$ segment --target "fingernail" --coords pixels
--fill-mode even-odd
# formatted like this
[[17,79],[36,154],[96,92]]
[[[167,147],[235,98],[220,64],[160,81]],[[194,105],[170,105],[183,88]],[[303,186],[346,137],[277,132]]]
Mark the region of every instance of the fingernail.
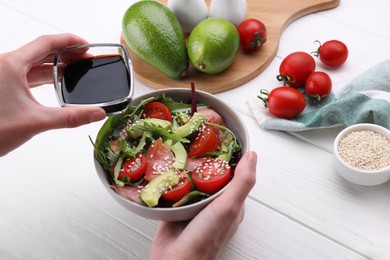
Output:
[[248,154],[248,158],[251,162],[252,160],[255,165],[257,162],[257,153],[253,151],[249,151]]

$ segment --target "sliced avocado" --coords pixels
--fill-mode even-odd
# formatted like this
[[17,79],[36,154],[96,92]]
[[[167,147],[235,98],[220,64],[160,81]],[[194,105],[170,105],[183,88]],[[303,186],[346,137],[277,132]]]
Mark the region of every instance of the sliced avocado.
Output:
[[181,170],[185,169],[185,167],[187,159],[187,153],[184,147],[180,142],[176,142],[175,144],[171,144],[173,143],[172,140],[169,139],[163,143],[174,153],[175,157],[175,161],[172,166],[177,169]]
[[190,119],[191,118],[189,114],[185,112],[181,112],[177,114],[177,118],[180,123],[182,124],[186,124]]
[[157,205],[161,195],[172,187],[178,184],[180,178],[178,174],[172,170],[170,170],[158,176],[152,180],[142,189],[141,194],[141,198],[149,207],[153,207]]
[[138,138],[142,135],[144,131],[137,129],[134,127],[133,126],[149,124],[151,125],[152,124],[160,126],[163,128],[168,129],[172,128],[172,125],[170,121],[154,118],[149,118],[145,119],[142,119],[138,120],[133,124],[128,127],[127,130],[128,133],[131,138]]
[[219,160],[228,161],[230,161],[231,157],[232,157],[233,151],[230,147],[234,141],[234,139],[233,137],[229,137],[222,142],[221,151],[220,155],[218,157]]
[[202,124],[206,121],[206,117],[204,114],[198,113],[194,113],[190,120],[185,124],[175,129],[174,132],[177,135],[181,137],[186,137],[198,131]]

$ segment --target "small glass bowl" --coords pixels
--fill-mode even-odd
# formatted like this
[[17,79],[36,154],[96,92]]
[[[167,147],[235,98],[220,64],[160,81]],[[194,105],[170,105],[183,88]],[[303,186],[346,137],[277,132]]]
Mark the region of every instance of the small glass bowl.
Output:
[[366,123],[361,123],[350,126],[341,131],[337,136],[334,142],[333,148],[334,152],[335,160],[335,167],[338,172],[342,177],[351,182],[360,185],[369,186],[378,185],[390,180],[390,166],[385,167],[377,170],[365,170],[354,167],[345,162],[340,155],[339,148],[340,141],[348,134],[355,131],[364,130],[372,131],[380,134],[390,139],[390,130],[378,125]]
[[133,98],[134,90],[133,84],[134,80],[132,63],[127,50],[123,45],[112,43],[101,43],[97,44],[88,44],[68,47],[55,53],[53,69],[53,80],[58,102],[62,106],[96,106],[101,107],[105,110],[107,114],[116,114],[122,112],[127,106]]

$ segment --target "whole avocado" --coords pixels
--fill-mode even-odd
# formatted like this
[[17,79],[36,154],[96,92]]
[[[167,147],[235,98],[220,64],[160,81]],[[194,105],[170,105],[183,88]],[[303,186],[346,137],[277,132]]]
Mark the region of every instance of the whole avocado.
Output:
[[167,76],[173,79],[177,79],[187,75],[188,71],[189,63],[184,35],[181,27],[173,12],[162,4],[152,0],[142,0],[134,4],[128,8],[124,15],[122,23],[122,29],[123,37],[127,44],[136,55],[146,62],[160,71]]

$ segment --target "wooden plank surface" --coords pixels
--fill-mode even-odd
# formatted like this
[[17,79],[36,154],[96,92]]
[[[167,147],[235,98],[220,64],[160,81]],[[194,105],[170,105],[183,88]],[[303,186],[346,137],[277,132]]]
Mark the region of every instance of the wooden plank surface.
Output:
[[[257,182],[247,201],[245,218],[234,237],[223,251],[220,259],[390,259],[390,194],[389,183],[370,188],[353,185],[342,179],[332,167],[332,154],[321,144],[331,144],[333,137],[327,135],[327,131],[309,131],[304,142],[284,133],[260,129],[246,104],[247,100],[257,94],[259,88],[276,86],[275,72],[283,58],[294,50],[312,51],[314,40],[340,39],[347,43],[351,54],[347,63],[341,68],[330,71],[336,89],[340,89],[356,76],[377,63],[390,57],[390,33],[387,29],[390,19],[387,13],[390,7],[389,1],[373,0],[343,0],[337,8],[327,11],[308,15],[293,22],[283,30],[278,51],[271,63],[259,76],[239,87],[215,95],[228,103],[243,119],[249,130],[251,148],[259,154]],[[147,259],[148,252],[159,223],[138,217],[115,203],[103,188],[94,170],[88,136],[95,136],[102,123],[95,123],[81,128],[45,132],[37,136],[15,151],[0,159],[0,259]],[[119,42],[121,15],[133,1],[79,0],[68,0],[66,5],[59,1],[35,0],[0,0],[0,27],[2,31],[0,52],[9,51],[43,34],[68,32],[75,33],[91,42]],[[49,106],[58,106],[52,84],[33,89],[33,94],[39,102]],[[148,85],[135,81],[135,97],[153,90]],[[369,44],[362,44],[362,37],[376,48],[369,48]],[[361,17],[369,17],[362,24]]]
[[[191,81],[196,82],[197,88],[212,93],[219,93],[239,86],[251,80],[260,74],[270,63],[273,59],[278,49],[281,34],[285,27],[295,20],[307,14],[336,7],[339,3],[339,0],[298,0],[294,1],[286,0],[247,0],[247,17],[261,20],[266,26],[268,35],[267,41],[259,51],[248,54],[241,49],[233,63],[229,68],[220,73],[211,75],[199,72],[190,65],[189,75],[182,79],[178,80],[170,79],[135,55],[129,47],[130,54],[133,61],[135,76],[143,83],[156,89],[171,87],[189,87]],[[121,43],[126,44],[123,38],[121,36]],[[161,0],[162,3],[166,4],[167,0]],[[207,0],[208,6],[210,1]]]

